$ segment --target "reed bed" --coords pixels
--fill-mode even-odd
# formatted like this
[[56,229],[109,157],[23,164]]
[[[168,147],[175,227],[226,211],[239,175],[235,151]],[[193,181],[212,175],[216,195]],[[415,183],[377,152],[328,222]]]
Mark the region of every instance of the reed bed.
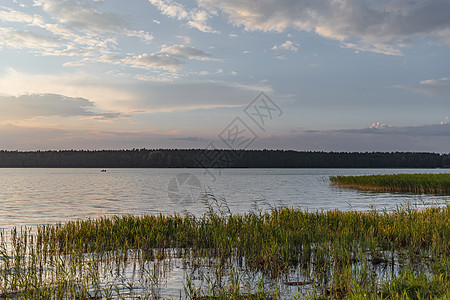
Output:
[[[160,298],[161,285],[165,275],[174,263],[180,262],[186,271],[183,286],[179,286],[180,298],[201,299],[279,299],[287,291],[286,299],[297,298],[329,299],[379,297],[417,299],[417,295],[429,299],[450,297],[450,207],[431,207],[419,210],[406,205],[393,212],[366,212],[318,211],[310,212],[292,208],[278,207],[266,212],[258,211],[240,214],[210,210],[200,217],[189,215],[166,215],[120,216],[67,222],[63,224],[38,226],[31,233],[29,228],[14,229],[8,234],[2,232],[0,250],[0,291],[3,297],[13,297],[31,299],[67,299]],[[130,265],[133,272],[127,275]]]
[[331,183],[339,187],[352,188],[363,190],[400,192],[405,192],[423,194],[429,194],[450,195],[450,174],[395,174],[393,175],[379,175],[357,176],[331,176],[330,179]]

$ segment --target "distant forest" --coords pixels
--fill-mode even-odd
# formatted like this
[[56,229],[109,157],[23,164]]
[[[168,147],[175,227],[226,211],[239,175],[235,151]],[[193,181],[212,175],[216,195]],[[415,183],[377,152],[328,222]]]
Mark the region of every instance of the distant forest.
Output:
[[450,154],[423,153],[413,152],[368,152],[364,153],[354,152],[307,152],[276,150],[212,150],[190,149],[185,150],[155,149],[134,149],[130,150],[116,150],[80,151],[73,150],[24,152],[16,151],[0,151],[0,167],[80,168],[450,168]]

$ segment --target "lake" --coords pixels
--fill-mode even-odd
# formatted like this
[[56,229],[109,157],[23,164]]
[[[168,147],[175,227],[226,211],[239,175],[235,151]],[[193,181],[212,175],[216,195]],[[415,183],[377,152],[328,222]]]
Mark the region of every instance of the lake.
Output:
[[217,209],[217,205],[236,213],[246,212],[252,209],[269,209],[274,206],[286,206],[312,210],[347,210],[394,209],[398,206],[409,202],[418,205],[443,204],[450,198],[443,196],[384,193],[378,193],[337,188],[331,185],[328,180],[329,176],[338,175],[390,174],[399,173],[449,173],[449,169],[220,169],[108,169],[105,173],[98,169],[0,169],[0,228],[9,228],[13,226],[47,224],[107,215],[123,215],[190,213],[200,216],[208,207],[201,196],[206,192],[214,195],[218,202],[210,204]]

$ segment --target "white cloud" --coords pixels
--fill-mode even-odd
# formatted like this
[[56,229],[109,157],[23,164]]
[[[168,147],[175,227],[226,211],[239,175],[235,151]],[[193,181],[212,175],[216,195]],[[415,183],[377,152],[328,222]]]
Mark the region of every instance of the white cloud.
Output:
[[115,14],[109,13],[102,13],[98,12],[86,2],[73,1],[69,0],[35,0],[35,6],[40,6],[46,12],[56,19],[61,23],[87,31],[102,32],[121,32],[128,27],[121,17]]
[[376,123],[372,123],[372,125],[368,128],[382,129],[388,127],[392,127],[389,125],[387,125],[383,123],[377,122]]
[[162,53],[155,54],[153,53],[151,54],[143,54],[131,57],[123,58],[122,62],[126,65],[137,68],[150,69],[155,69],[153,68],[175,71],[182,67],[183,63],[171,55]]
[[10,48],[17,49],[28,49],[34,53],[46,56],[89,56],[94,57],[99,55],[103,55],[110,52],[111,45],[115,46],[117,43],[115,39],[80,35],[72,32],[63,26],[56,24],[45,24],[40,26],[44,31],[37,32],[33,30],[19,30],[12,28],[0,28],[0,45]]
[[444,78],[446,77],[440,79],[436,79],[424,80],[419,83],[422,85],[433,86],[442,87],[446,87],[450,86],[450,78]]
[[106,112],[102,113],[94,113],[90,115],[90,118],[93,119],[105,121],[111,121],[119,119],[123,119],[131,117],[131,115],[117,112]]
[[319,0],[312,1],[304,0],[293,1],[289,0],[269,0],[256,2],[252,0],[198,0],[199,5],[204,8],[222,11],[231,23],[237,26],[244,26],[246,30],[275,31],[281,32],[291,28],[307,31],[313,31],[322,36],[339,41],[345,46],[360,50],[393,55],[400,55],[402,50],[413,38],[434,37],[450,45],[450,2],[445,0],[432,0],[420,1],[402,0],[380,1],[342,0],[337,1]]
[[289,40],[286,41],[280,45],[274,45],[272,48],[272,50],[286,50],[294,52],[297,52],[299,44],[295,42],[293,42]]
[[19,120],[37,117],[54,116],[61,116],[65,117],[72,116],[83,116],[89,114],[87,108],[92,107],[94,104],[86,99],[66,97],[54,94],[28,94],[16,97],[14,96],[4,97],[6,96],[0,96],[0,120]]
[[55,116],[64,117],[91,117],[95,119],[116,119],[126,117],[126,115],[120,113],[102,112],[94,112],[95,107],[94,103],[84,98],[80,98],[68,97],[63,95],[53,94],[26,94],[18,96],[0,96],[0,120],[4,121],[23,120],[39,117],[51,117]]
[[146,42],[153,40],[153,36],[147,32],[140,30],[135,30],[129,29],[130,25],[124,21],[122,17],[113,13],[103,13],[99,12],[87,2],[83,2],[67,0],[35,0],[35,5],[41,7],[61,24],[63,24],[69,28],[74,28],[89,35],[109,33],[121,34],[123,35],[137,37]]
[[[147,44],[154,39],[153,35],[144,30],[135,30],[130,28],[130,24],[117,14],[100,12],[95,8],[103,3],[96,4],[90,1],[48,0],[34,0],[34,6],[43,10],[46,16],[32,15],[5,7],[0,7],[0,21],[8,23],[23,23],[21,28],[14,26],[0,28],[0,45],[10,48],[19,49],[28,48],[32,53],[48,56],[80,56],[93,58],[111,54],[120,51],[119,38],[134,37]],[[66,65],[84,65],[79,62],[67,62]],[[89,61],[84,59],[84,63]]]
[[124,34],[130,37],[136,37],[145,42],[148,43],[154,39],[154,36],[143,30],[127,30]]
[[274,57],[281,60],[285,60],[286,58],[287,57],[283,54],[279,53],[280,54],[275,54]]
[[125,105],[134,100],[129,91],[124,90],[121,86],[125,80],[110,81],[106,78],[102,78],[86,72],[79,72],[61,73],[53,75],[45,74],[29,74],[17,71],[10,68],[0,73],[0,91],[7,95],[12,95],[17,97],[24,94],[55,94],[64,95],[67,97],[89,99],[94,102],[99,109],[107,111],[127,111],[128,105]]
[[345,48],[354,49],[356,54],[361,52],[359,51],[367,52],[371,52],[375,53],[388,55],[399,56],[403,55],[402,51],[394,46],[388,45],[381,43],[368,44],[348,43],[342,43],[342,47]]
[[203,52],[203,51],[196,48],[190,47],[183,45],[177,45],[169,46],[163,45],[161,49],[161,52],[166,53],[173,55],[179,56],[186,57],[190,59],[209,60],[214,60],[211,54]]
[[176,2],[161,0],[149,0],[150,3],[158,8],[163,14],[168,16],[172,18],[175,18],[179,20],[183,20],[188,18],[189,14],[182,4]]
[[[80,60],[65,63],[64,66],[74,67],[81,66],[94,62],[106,63],[125,66],[128,67],[156,71],[166,71],[175,72],[181,69],[185,64],[179,59],[183,58],[210,61],[215,61],[219,60],[214,58],[209,54],[195,48],[182,45],[177,45],[169,46],[163,45],[160,52],[154,53],[146,53],[129,56],[123,56],[112,54],[106,54],[96,58],[87,57]],[[179,78],[177,74],[173,73],[170,77],[174,78]]]
[[129,67],[150,70],[165,70],[175,72],[184,66],[184,63],[178,58],[183,58],[214,61],[218,59],[213,58],[211,54],[202,51],[196,48],[190,47],[183,45],[177,45],[169,46],[163,45],[160,52],[154,53],[147,53],[131,56],[127,56],[123,57],[119,55],[104,55],[97,58],[85,58],[81,60],[64,64],[67,66],[80,66],[94,61],[97,62],[107,63],[121,65]]
[[[209,109],[220,107],[231,107],[244,106],[261,91],[272,93],[272,88],[265,83],[245,83],[201,80],[197,81],[173,82],[168,83],[156,81],[132,80],[128,77],[121,78],[109,77],[98,77],[85,72],[65,73],[53,75],[37,74],[26,74],[10,69],[0,76],[0,90],[6,94],[17,96],[24,94],[59,94],[67,97],[88,99],[94,103],[96,108],[100,112],[121,112],[125,115],[137,110],[148,112],[168,112],[178,110]],[[152,63],[145,59],[139,60],[135,63],[145,66]]]
[[160,10],[162,14],[174,19],[186,21],[186,22],[189,27],[197,29],[202,32],[219,33],[207,24],[209,19],[216,14],[214,10],[206,10],[197,8],[191,9],[187,9],[181,4],[177,2],[170,0],[149,0],[149,2]]
[[33,20],[39,16],[33,16],[22,12],[16,11],[6,7],[0,7],[0,21],[3,22],[10,22],[29,23],[33,23]]
[[0,45],[4,46],[18,49],[29,48],[37,50],[42,50],[50,48],[59,47],[60,45],[59,41],[55,38],[43,35],[26,30],[25,31],[17,30],[10,28],[0,28]]
[[444,78],[439,79],[435,79],[423,80],[419,84],[415,85],[397,85],[393,87],[400,88],[410,90],[423,94],[430,97],[435,97],[449,95],[450,93],[450,78]]

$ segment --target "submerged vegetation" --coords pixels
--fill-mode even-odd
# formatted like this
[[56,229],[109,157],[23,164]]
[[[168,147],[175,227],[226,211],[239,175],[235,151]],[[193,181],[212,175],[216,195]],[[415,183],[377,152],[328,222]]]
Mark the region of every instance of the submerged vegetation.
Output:
[[[450,295],[450,211],[447,207],[431,207],[421,210],[406,205],[392,212],[365,212],[319,211],[311,212],[290,208],[274,208],[269,211],[257,210],[244,214],[233,214],[228,211],[209,208],[208,212],[201,216],[160,215],[122,216],[74,221],[55,225],[44,225],[33,228],[12,229],[10,233],[2,232],[0,251],[0,291],[3,296],[33,299],[97,299],[130,298],[151,299],[162,298],[219,299],[277,299],[282,298],[347,299],[448,299]],[[172,283],[168,279],[173,269],[182,270],[182,282],[177,285],[175,294],[165,295],[163,289]]]
[[341,187],[352,188],[364,190],[401,192],[407,192],[424,194],[427,193],[445,195],[450,195],[450,173],[445,174],[405,174],[383,175],[351,176],[334,176],[330,177],[330,181],[334,184]]

